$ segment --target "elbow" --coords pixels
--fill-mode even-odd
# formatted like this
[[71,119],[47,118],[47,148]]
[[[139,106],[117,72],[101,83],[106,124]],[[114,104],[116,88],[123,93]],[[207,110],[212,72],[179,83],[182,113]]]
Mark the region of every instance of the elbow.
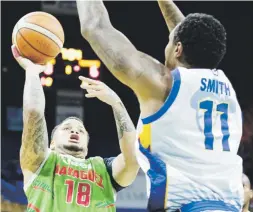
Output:
[[124,157],[124,162],[122,164],[122,168],[123,166],[124,173],[133,173],[130,175],[136,176],[136,175],[138,172],[140,168],[140,166],[137,161],[136,159],[129,159],[129,160],[125,158]]
[[125,168],[129,170],[137,170],[138,171],[140,167],[136,158],[136,157],[129,159],[125,159]]
[[128,167],[139,167],[139,166],[136,153],[136,133],[134,132],[130,134],[127,135],[129,136],[123,136],[121,140],[120,141],[120,147],[124,162],[125,166]]
[[91,31],[92,33],[92,31],[91,27],[83,26],[81,26],[81,33],[82,37],[86,39],[90,33]]
[[88,21],[82,22],[81,23],[81,34],[85,39],[89,39],[89,38],[94,36],[96,34],[101,34],[100,32],[106,28],[112,27],[111,23],[106,21],[101,18],[96,18],[98,19],[93,19]]
[[91,34],[97,31],[101,25],[100,22],[101,24],[101,20],[97,19],[93,19],[88,21],[86,20],[85,22],[81,22],[81,35],[85,38],[86,38]]
[[[137,170],[139,169],[139,166],[136,154],[130,153],[132,154],[124,154],[123,152],[124,161],[124,165],[126,169]],[[134,151],[136,150],[132,150],[130,151]]]

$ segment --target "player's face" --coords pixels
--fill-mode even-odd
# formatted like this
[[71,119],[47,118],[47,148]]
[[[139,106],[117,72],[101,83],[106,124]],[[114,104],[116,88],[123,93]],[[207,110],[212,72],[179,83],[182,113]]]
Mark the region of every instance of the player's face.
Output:
[[182,46],[181,42],[179,42],[175,44],[174,42],[174,38],[175,30],[176,30],[178,26],[176,26],[171,32],[169,38],[169,42],[166,47],[165,50],[165,59],[166,59],[165,63],[166,67],[167,67],[172,70],[173,69],[178,65],[178,60],[182,53]]
[[246,205],[250,200],[251,199],[253,198],[253,192],[250,188],[250,186],[246,178],[243,176],[243,180],[244,194],[244,205]]
[[58,150],[63,151],[68,154],[76,156],[75,155],[78,153],[82,153],[82,151],[86,157],[87,153],[88,139],[88,134],[85,128],[82,123],[81,124],[78,120],[72,119],[71,119],[63,122],[57,129],[53,138],[56,152]]

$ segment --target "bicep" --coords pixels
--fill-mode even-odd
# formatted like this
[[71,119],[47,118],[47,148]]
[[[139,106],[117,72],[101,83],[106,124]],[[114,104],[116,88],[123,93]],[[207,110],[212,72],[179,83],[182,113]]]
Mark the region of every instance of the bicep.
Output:
[[118,184],[118,183],[114,178],[113,174],[113,170],[112,165],[115,158],[116,157],[112,157],[108,158],[104,158],[104,163],[106,167],[106,169],[111,181],[111,183],[116,192],[120,191],[120,190],[124,189],[124,187]]
[[35,111],[31,111],[29,112],[24,111],[23,116],[23,122],[24,124],[22,138],[22,143],[20,153],[20,161],[23,174],[28,172],[31,173],[35,173],[40,166],[44,160],[47,152],[48,138],[46,123],[44,115],[40,114]]
[[[99,57],[116,78],[128,86],[139,96],[149,96],[152,91],[160,86],[160,76],[164,70],[164,66],[156,60],[148,55],[137,50],[133,44],[120,32],[114,28],[110,25],[105,27],[98,28],[87,35],[85,37],[88,41],[93,49]],[[145,86],[145,89],[142,88]]]
[[135,165],[130,165],[126,163],[122,154],[119,155],[113,159],[111,166],[112,168],[112,174],[113,178],[117,183],[119,185],[123,188],[128,186],[132,184],[136,177],[139,170],[139,166],[137,164]]

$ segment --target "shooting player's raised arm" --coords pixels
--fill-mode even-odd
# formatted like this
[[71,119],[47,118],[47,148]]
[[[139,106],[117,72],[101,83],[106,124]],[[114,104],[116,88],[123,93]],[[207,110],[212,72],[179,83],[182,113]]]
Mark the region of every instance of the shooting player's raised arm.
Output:
[[32,174],[36,172],[46,157],[47,152],[48,148],[48,137],[46,123],[44,115],[45,105],[45,98],[39,75],[39,74],[43,69],[44,67],[34,64],[30,61],[20,56],[15,46],[12,49],[14,57],[17,61],[25,70],[26,76],[24,88],[23,101],[23,126],[22,142],[20,152],[20,163],[21,167],[24,177],[24,185],[28,182]]

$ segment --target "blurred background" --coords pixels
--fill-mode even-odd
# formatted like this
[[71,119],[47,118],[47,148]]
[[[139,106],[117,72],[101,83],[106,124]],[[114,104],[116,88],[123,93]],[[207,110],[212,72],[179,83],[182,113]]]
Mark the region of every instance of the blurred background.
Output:
[[[40,76],[43,85],[46,98],[46,113],[47,126],[50,133],[55,125],[68,116],[77,116],[84,120],[85,125],[90,135],[89,156],[99,156],[103,157],[116,156],[120,153],[114,119],[111,108],[99,101],[91,99],[87,100],[83,97],[83,93],[79,88],[78,76],[82,75],[103,81],[118,93],[129,112],[131,117],[135,124],[139,115],[139,107],[136,97],[130,89],[120,83],[114,78],[92,50],[87,42],[81,37],[75,2],[57,1],[17,2],[1,2],[1,83],[2,94],[1,99],[2,106],[1,111],[1,156],[1,189],[2,211],[9,211],[13,212],[24,211],[26,200],[22,187],[22,175],[19,163],[19,149],[21,144],[22,122],[22,98],[24,82],[24,72],[12,57],[11,50],[11,37],[14,26],[21,17],[30,12],[37,11],[44,11],[55,15],[61,23],[65,32],[65,42],[63,52],[48,64],[48,70]],[[253,2],[185,2],[181,1],[176,3],[185,15],[195,12],[209,13],[218,18],[227,30],[227,53],[219,68],[223,69],[233,84],[243,111],[244,130],[240,148],[238,154],[244,159],[244,170],[253,184],[253,24]],[[168,31],[158,6],[157,2],[124,2],[105,2],[113,25],[125,34],[138,49],[149,54],[160,61],[164,62],[164,49],[168,41]],[[119,192],[117,200],[118,211],[144,211],[146,205],[145,176],[140,172],[134,184],[123,191]]]

